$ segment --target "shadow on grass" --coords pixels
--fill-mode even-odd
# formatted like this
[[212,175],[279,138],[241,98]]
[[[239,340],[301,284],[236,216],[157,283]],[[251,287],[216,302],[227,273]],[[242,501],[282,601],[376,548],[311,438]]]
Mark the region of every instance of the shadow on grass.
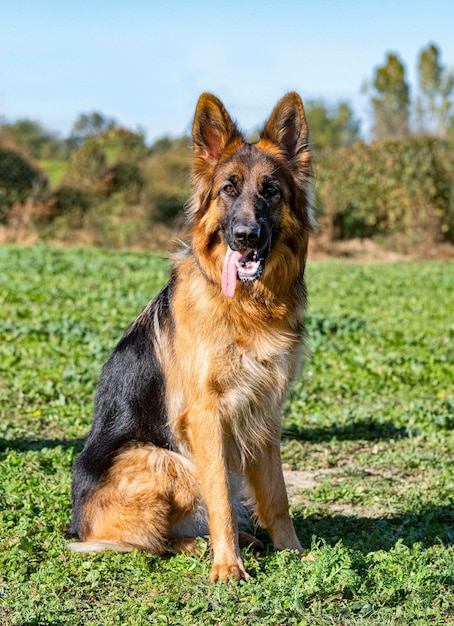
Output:
[[6,439],[0,437],[0,453],[4,452],[7,450],[13,450],[19,452],[27,452],[31,451],[38,452],[44,449],[53,449],[59,447],[65,450],[73,447],[75,453],[78,454],[82,449],[86,438],[70,439],[38,439],[18,438]]
[[399,514],[380,518],[350,516],[336,513],[304,516],[296,511],[294,515],[294,522],[297,533],[304,547],[310,547],[313,536],[323,539],[330,545],[334,545],[340,541],[346,546],[365,553],[381,550],[388,551],[400,539],[407,545],[411,545],[417,542],[426,548],[430,546],[440,544],[446,546],[454,545],[454,511],[452,507],[444,506],[427,505],[416,511],[405,511]]
[[[406,438],[411,434],[407,427],[399,427],[390,422],[385,422],[372,418],[367,418],[344,424],[333,423],[329,426],[323,427],[312,427],[302,428],[294,424],[282,429],[282,438],[286,440],[296,439],[301,441],[328,442],[334,439],[340,441],[352,441],[363,440],[370,441]],[[17,438],[6,439],[0,437],[0,452],[10,449],[21,452],[34,451],[39,451],[47,448],[51,449],[61,446],[64,450],[73,447],[76,454],[82,450],[85,438],[71,439],[39,439]]]
[[294,439],[302,441],[309,441],[321,443],[330,441],[334,439],[340,441],[352,441],[363,440],[368,441],[398,439],[407,438],[414,433],[409,431],[407,427],[401,426],[397,426],[391,422],[383,421],[370,417],[356,420],[348,423],[340,424],[334,422],[325,427],[313,427],[301,428],[295,424],[291,424],[287,427],[283,427],[282,436],[285,439]]

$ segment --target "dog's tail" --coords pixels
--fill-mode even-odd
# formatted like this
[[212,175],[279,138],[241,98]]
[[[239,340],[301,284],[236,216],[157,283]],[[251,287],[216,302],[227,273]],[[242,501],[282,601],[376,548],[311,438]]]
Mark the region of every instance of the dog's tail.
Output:
[[137,549],[144,549],[143,547],[119,541],[91,541],[87,542],[72,542],[67,544],[68,549],[74,552],[82,553],[87,552],[100,552],[106,550],[110,550],[118,552],[130,552]]

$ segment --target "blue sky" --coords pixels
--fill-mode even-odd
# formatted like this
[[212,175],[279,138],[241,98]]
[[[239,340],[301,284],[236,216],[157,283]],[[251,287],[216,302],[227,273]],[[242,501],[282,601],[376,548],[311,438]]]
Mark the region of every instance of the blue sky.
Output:
[[132,129],[144,128],[149,141],[166,134],[177,136],[188,131],[198,95],[203,91],[211,91],[220,97],[244,130],[252,130],[265,119],[276,102],[286,91],[295,89],[306,99],[320,98],[331,104],[343,99],[349,100],[360,118],[367,118],[367,99],[360,93],[363,82],[372,76],[375,66],[382,64],[388,51],[397,52],[406,66],[408,79],[414,83],[418,52],[430,42],[438,43],[445,66],[454,67],[454,0],[317,0],[188,1],[168,0],[40,0],[5,0],[0,7],[0,118],[9,121],[24,117],[40,121],[49,128],[67,136],[78,114],[98,110]]

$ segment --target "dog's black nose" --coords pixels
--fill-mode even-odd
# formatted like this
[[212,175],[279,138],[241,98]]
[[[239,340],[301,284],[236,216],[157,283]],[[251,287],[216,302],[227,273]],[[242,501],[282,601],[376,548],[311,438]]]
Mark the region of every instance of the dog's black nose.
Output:
[[241,248],[250,248],[254,247],[260,236],[260,226],[256,223],[251,223],[239,222],[234,225],[233,230],[233,236],[237,245]]

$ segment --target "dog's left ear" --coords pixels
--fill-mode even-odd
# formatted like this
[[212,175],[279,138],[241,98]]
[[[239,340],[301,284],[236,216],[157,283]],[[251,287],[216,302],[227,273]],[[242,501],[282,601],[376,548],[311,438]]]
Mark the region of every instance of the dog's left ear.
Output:
[[283,97],[276,105],[260,136],[264,140],[269,140],[281,148],[287,161],[292,162],[303,153],[309,154],[309,135],[307,122],[302,101],[299,95],[295,92],[290,92]]

